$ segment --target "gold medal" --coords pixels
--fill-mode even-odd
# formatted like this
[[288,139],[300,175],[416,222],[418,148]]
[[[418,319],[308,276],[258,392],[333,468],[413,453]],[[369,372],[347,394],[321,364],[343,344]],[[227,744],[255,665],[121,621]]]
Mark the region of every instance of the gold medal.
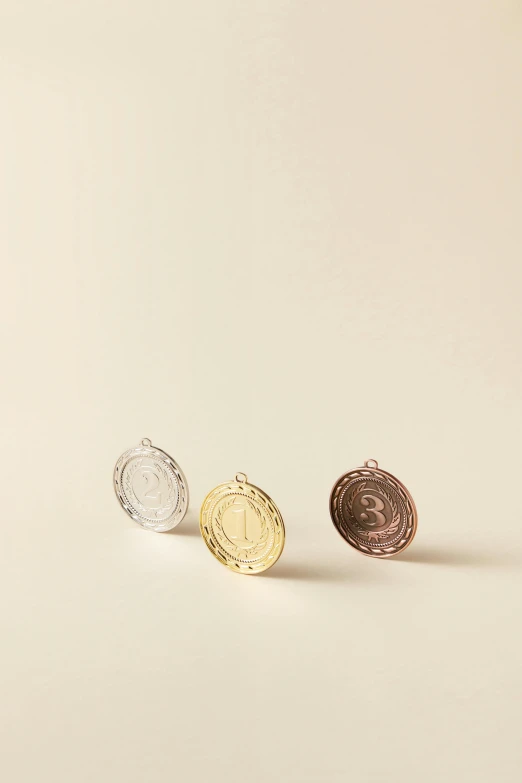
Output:
[[283,551],[285,539],[285,530],[282,517],[276,505],[267,494],[257,487],[249,483],[245,474],[239,472],[233,481],[221,484],[212,490],[205,499],[201,508],[200,521],[201,534],[210,551],[222,563],[234,571],[245,574],[257,574],[273,566]]

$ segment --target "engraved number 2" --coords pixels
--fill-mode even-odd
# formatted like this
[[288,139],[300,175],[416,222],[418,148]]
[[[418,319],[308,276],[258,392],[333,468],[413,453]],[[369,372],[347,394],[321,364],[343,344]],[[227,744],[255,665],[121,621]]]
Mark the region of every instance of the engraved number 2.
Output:
[[236,508],[231,507],[231,511],[234,515],[235,521],[235,534],[231,537],[239,541],[245,541],[251,543],[247,537],[246,524],[246,516],[245,509],[240,507]]
[[160,501],[161,503],[161,494],[158,490],[160,483],[158,475],[150,468],[144,467],[141,472],[144,479],[145,479],[147,490],[142,497]]
[[[365,506],[369,511],[375,515],[375,522],[370,522],[368,515],[365,513],[361,514],[361,520],[372,526],[383,526],[386,522],[386,518],[382,511],[384,510],[385,506],[384,502],[379,498],[372,495],[364,495],[361,499],[361,504]],[[373,507],[369,508],[370,504],[370,499],[374,503]]]

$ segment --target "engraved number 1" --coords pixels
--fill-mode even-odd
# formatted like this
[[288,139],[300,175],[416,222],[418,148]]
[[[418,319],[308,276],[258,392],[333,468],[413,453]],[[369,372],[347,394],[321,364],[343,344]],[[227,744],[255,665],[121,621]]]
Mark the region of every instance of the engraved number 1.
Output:
[[246,514],[244,508],[239,507],[237,508],[232,508],[231,511],[234,515],[235,519],[235,528],[236,534],[231,537],[235,539],[241,541],[246,541],[251,543],[247,537],[246,524]]

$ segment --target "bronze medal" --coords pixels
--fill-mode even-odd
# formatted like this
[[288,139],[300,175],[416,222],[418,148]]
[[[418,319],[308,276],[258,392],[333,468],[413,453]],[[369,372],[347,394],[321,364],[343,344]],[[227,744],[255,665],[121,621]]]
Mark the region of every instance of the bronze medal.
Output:
[[344,539],[353,547],[363,554],[373,557],[390,557],[406,549],[414,538],[417,526],[417,514],[414,502],[409,492],[399,480],[389,473],[378,468],[378,463],[374,460],[368,460],[362,467],[344,474],[333,487],[330,499],[330,513],[335,526]]

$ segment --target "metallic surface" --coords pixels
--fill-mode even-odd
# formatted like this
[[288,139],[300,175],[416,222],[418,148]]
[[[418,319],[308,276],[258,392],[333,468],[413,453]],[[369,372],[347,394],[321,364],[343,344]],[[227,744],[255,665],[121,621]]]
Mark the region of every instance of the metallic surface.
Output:
[[154,447],[149,439],[145,438],[137,447],[128,450],[121,455],[116,464],[114,471],[114,488],[120,504],[129,515],[144,528],[157,532],[164,532],[173,528],[181,522],[185,515],[188,507],[189,497],[187,481],[181,469],[174,459],[161,449]]
[[285,530],[283,520],[277,507],[270,497],[259,488],[249,483],[245,474],[238,473],[233,481],[219,485],[208,494],[203,503],[200,516],[200,527],[202,536],[209,549],[218,560],[235,572],[246,574],[257,574],[273,566],[283,551],[285,540]]
[[378,463],[374,460],[368,460],[363,467],[346,473],[335,484],[330,495],[330,511],[333,523],[339,532],[348,543],[360,552],[368,556],[381,558],[393,556],[407,548],[414,538],[417,527],[417,513],[413,499],[402,483],[391,474],[378,468]]

